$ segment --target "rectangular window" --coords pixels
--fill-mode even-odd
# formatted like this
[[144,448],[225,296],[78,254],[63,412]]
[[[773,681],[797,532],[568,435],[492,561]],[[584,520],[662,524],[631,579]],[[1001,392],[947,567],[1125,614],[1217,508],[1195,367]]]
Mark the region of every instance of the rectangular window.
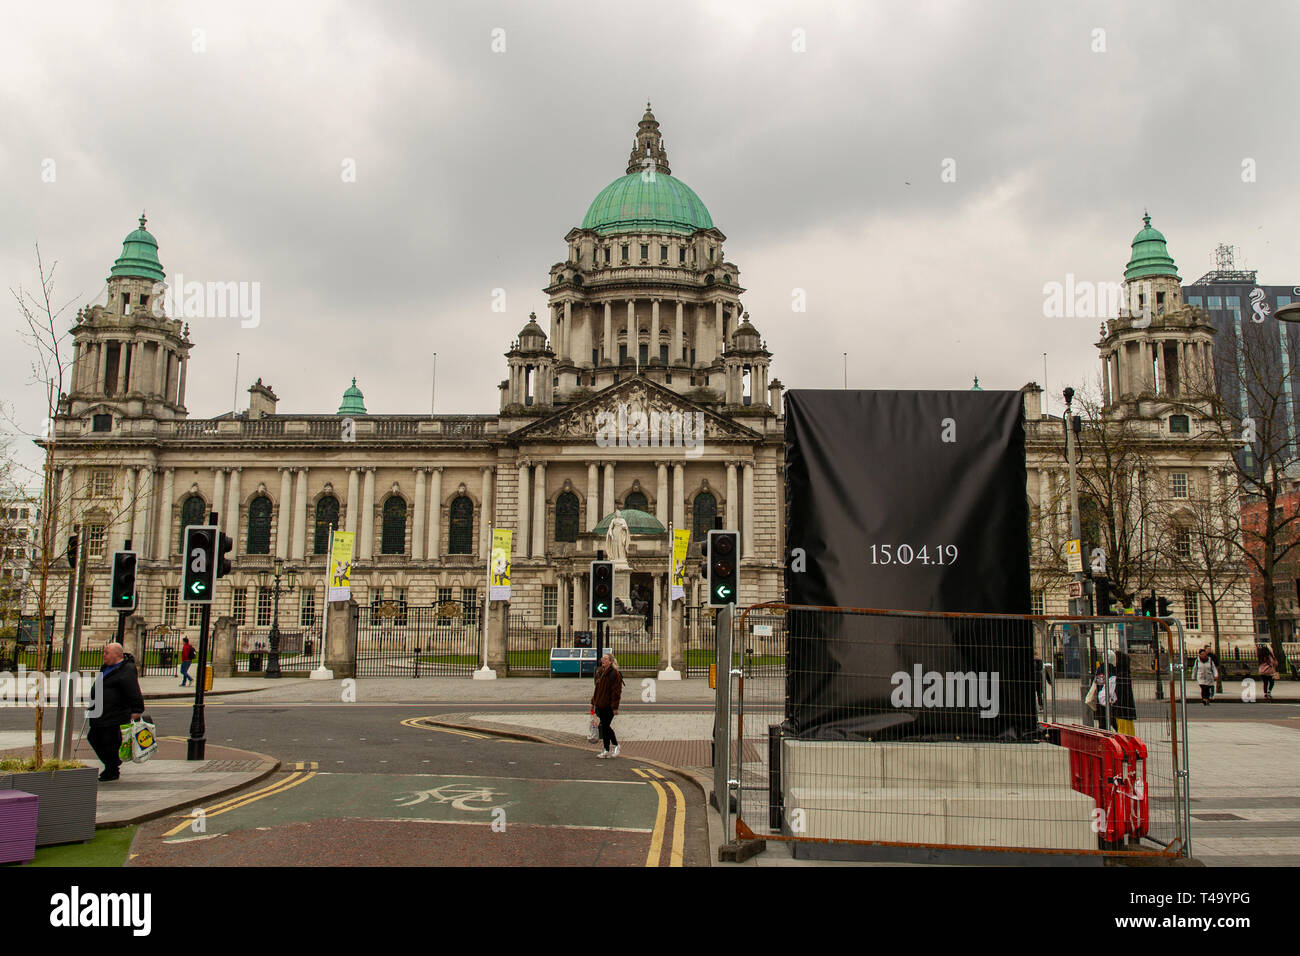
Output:
[[255,627],[270,627],[272,620],[272,610],[273,598],[272,589],[259,587],[257,594],[257,601]]
[[604,248],[604,263],[609,264],[611,260],[611,250],[608,246]]
[[1031,613],[1034,615],[1045,615],[1045,609],[1044,590],[1036,590],[1031,593]]
[[[19,512],[19,517],[26,519],[29,514],[29,508],[22,508]],[[1284,298],[1286,297],[1281,297]],[[1286,303],[1281,303],[1284,304]]]
[[202,605],[198,604],[188,604],[188,626],[192,628],[201,626],[201,621]]
[[660,247],[660,257],[661,263],[667,263],[668,261],[669,253],[668,246],[661,244]]
[[648,260],[649,254],[649,248],[648,244],[640,244],[640,257],[643,263]]
[[176,587],[164,588],[163,597],[163,624],[169,627],[174,627],[176,623],[179,603],[179,588]]
[[1183,623],[1187,630],[1199,630],[1200,625],[1199,602],[1200,596],[1198,591],[1188,590],[1183,594],[1184,612]]
[[685,264],[686,260],[686,249],[683,245],[683,247],[679,247],[679,264]]
[[1201,296],[1189,296],[1187,299],[1187,304],[1191,306],[1200,307],[1203,301]]
[[1225,299],[1227,308],[1232,309],[1240,309],[1240,296],[1229,296]]
[[544,585],[542,591],[542,622],[543,626],[555,626],[557,622],[558,604],[558,588],[554,585]]
[[461,588],[464,619],[466,624],[476,626],[479,621],[481,610],[478,599],[479,588]]
[[1221,296],[1207,296],[1207,307],[1211,310],[1221,310],[1223,307]]
[[1180,528],[1175,531],[1175,537],[1174,541],[1176,554],[1181,558],[1188,559],[1192,556],[1192,533],[1190,529],[1184,528]]
[[246,621],[247,587],[232,588],[232,607],[231,614],[233,622],[236,626],[243,626]]
[[1173,498],[1184,499],[1188,497],[1188,476],[1186,473],[1176,472],[1171,474],[1171,495]]
[[95,497],[108,497],[112,495],[113,487],[113,475],[111,471],[105,470],[97,470],[93,473],[92,480],[92,495]]
[[92,524],[87,526],[86,536],[87,542],[87,553],[92,557],[103,557],[105,545],[105,524]]
[[1172,415],[1169,419],[1169,429],[1171,434],[1190,434],[1190,418],[1186,415]]
[[458,622],[457,619],[452,617],[443,616],[441,608],[453,600],[452,593],[452,589],[448,587],[438,587],[436,590],[436,605],[437,609],[436,626],[449,627]]
[[300,592],[300,604],[299,625],[303,628],[313,628],[316,624],[316,588],[303,588]]
[[94,586],[87,584],[85,587],[83,597],[83,611],[82,622],[83,626],[90,626],[93,613]]
[[628,260],[628,245],[624,244],[625,245],[621,245],[621,263],[626,264]]

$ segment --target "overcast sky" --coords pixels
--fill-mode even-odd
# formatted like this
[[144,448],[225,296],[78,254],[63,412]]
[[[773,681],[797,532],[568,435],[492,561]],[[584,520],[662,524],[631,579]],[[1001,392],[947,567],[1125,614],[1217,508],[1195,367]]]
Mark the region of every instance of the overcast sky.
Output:
[[[435,351],[438,412],[495,413],[508,345],[534,309],[545,315],[547,268],[567,253],[563,238],[602,187],[622,175],[645,100],[652,100],[674,173],[696,191],[727,238],[726,256],[740,267],[744,306],[774,354],[772,374],[790,388],[840,386],[845,351],[850,388],[917,388],[1016,388],[1047,373],[1050,392],[1095,378],[1099,318],[1044,318],[1045,282],[1119,280],[1146,207],[1188,283],[1212,268],[1215,245],[1232,242],[1263,284],[1300,283],[1296,40],[1300,19],[1295,3],[539,3],[100,3],[13,6],[0,33],[0,167],[4,193],[0,269],[5,288],[37,285],[34,245],[58,264],[56,301],[103,302],[104,280],[143,208],[170,279],[260,283],[260,325],[219,318],[193,321],[187,404],[192,418],[230,411],[239,351],[239,409],[258,375],[277,390],[281,412],[332,413],[353,374],[372,413],[428,413]],[[9,298],[9,347],[0,352],[4,398],[27,430],[39,430],[43,412]],[[807,312],[792,312],[792,289],[806,290]],[[506,289],[506,313],[491,311],[495,288]],[[493,51],[493,30],[504,30],[504,52]]]

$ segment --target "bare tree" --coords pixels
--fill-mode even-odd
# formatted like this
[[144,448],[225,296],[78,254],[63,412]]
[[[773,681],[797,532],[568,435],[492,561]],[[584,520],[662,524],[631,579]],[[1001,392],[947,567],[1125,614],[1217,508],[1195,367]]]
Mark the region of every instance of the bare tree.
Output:
[[1236,542],[1250,568],[1262,579],[1266,617],[1272,648],[1279,661],[1286,662],[1277,615],[1277,583],[1281,567],[1300,545],[1300,509],[1285,506],[1288,482],[1300,476],[1300,449],[1292,438],[1294,408],[1293,393],[1300,396],[1300,382],[1296,378],[1300,360],[1300,334],[1270,321],[1263,323],[1247,321],[1238,324],[1239,334],[1216,349],[1219,389],[1204,381],[1199,398],[1217,412],[1210,423],[1222,441],[1238,449],[1232,460],[1243,502],[1260,505],[1260,521],[1239,521],[1240,535]]

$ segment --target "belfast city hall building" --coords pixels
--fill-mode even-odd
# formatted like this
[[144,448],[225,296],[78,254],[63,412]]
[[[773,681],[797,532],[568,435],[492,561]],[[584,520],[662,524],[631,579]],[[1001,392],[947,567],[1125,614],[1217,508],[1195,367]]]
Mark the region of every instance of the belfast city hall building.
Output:
[[668,606],[668,527],[692,530],[685,606],[701,604],[697,542],[716,522],[741,532],[740,602],[779,599],[782,593],[783,435],[779,382],[769,377],[770,352],[742,307],[739,269],[725,257],[724,235],[692,189],[672,174],[657,121],[647,105],[625,173],[598,193],[580,224],[566,234],[566,256],[549,269],[547,315],[531,317],[509,344],[496,415],[373,414],[354,380],[334,412],[280,415],[273,388],[257,380],[246,410],[198,420],[186,408],[186,381],[193,347],[189,327],[156,301],[166,276],[146,221],[128,235],[107,281],[108,300],[77,313],[70,383],[55,419],[54,472],[62,523],[82,523],[92,563],[84,619],[89,644],[108,638],[117,622],[107,600],[111,553],[129,540],[140,556],[137,619],[183,632],[199,623],[196,608],[179,602],[183,529],[217,511],[221,528],[234,540],[233,573],[218,583],[212,613],[249,629],[270,624],[272,597],[264,574],[278,559],[296,574],[295,589],[279,602],[280,627],[319,627],[324,605],[330,528],[356,533],[352,596],[365,609],[383,608],[389,623],[414,620],[414,610],[460,605],[462,622],[473,626],[483,614],[492,528],[514,531],[509,620],[534,628],[585,628],[589,563],[604,544],[607,519],[620,508],[630,527],[630,599],[656,632]]

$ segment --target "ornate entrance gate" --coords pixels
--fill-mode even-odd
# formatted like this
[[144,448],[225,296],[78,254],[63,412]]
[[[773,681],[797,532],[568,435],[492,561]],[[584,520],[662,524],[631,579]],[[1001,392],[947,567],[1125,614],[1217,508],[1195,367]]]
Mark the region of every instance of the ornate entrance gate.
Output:
[[358,677],[403,677],[470,676],[475,667],[480,649],[480,628],[476,606],[467,607],[459,602],[449,602],[436,606],[410,606],[396,601],[359,607],[356,655],[356,673]]

